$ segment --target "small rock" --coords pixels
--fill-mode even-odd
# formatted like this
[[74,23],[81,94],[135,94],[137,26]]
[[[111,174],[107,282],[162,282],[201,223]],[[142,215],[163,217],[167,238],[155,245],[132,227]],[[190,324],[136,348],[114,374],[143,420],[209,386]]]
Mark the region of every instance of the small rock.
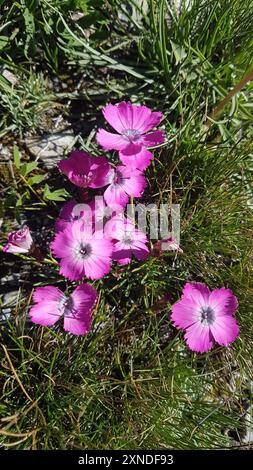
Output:
[[85,13],[77,11],[78,12],[74,12],[70,14],[71,18],[73,21],[77,21],[85,16]]
[[244,418],[245,425],[246,427],[246,433],[244,437],[242,438],[242,442],[245,444],[249,444],[253,443],[253,405],[250,405],[248,409]]
[[18,286],[20,282],[20,273],[12,273],[12,274],[1,277],[0,282],[0,286]]
[[2,73],[2,76],[5,78],[14,86],[18,83],[18,79],[12,72],[7,69],[4,69]]
[[6,321],[10,317],[12,309],[16,306],[19,294],[19,291],[15,290],[16,291],[11,291],[3,295],[1,299],[0,321],[0,323]]
[[1,144],[0,145],[0,163],[5,163],[10,161],[11,159],[12,161],[12,153],[10,149],[8,147]]
[[25,143],[30,153],[36,157],[36,160],[40,159],[48,169],[55,167],[56,163],[66,154],[70,151],[76,141],[76,136],[70,131],[66,131],[59,133],[47,134],[41,137],[26,138]]

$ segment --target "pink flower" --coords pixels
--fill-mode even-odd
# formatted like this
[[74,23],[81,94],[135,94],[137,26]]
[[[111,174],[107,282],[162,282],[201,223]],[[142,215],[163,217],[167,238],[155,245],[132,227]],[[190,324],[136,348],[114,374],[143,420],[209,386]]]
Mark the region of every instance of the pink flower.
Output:
[[129,102],[122,102],[115,105],[110,104],[103,109],[103,114],[108,123],[119,133],[117,134],[108,132],[103,129],[99,129],[97,135],[97,141],[104,149],[109,150],[113,149],[119,151],[119,156],[122,162],[129,167],[144,170],[150,163],[153,157],[152,153],[147,150],[147,148],[156,146],[164,142],[164,131],[158,130],[148,133],[147,132],[158,126],[164,115],[160,112],[153,112],[147,107],[134,105]]
[[89,204],[92,210],[93,216],[94,230],[96,231],[100,231],[104,229],[104,223],[114,215],[122,215],[124,211],[124,208],[120,205],[116,203],[112,203],[108,206],[105,201],[103,196],[95,196],[91,201]]
[[90,187],[91,188],[99,188],[104,186],[109,183],[107,183],[107,176],[111,168],[109,163],[106,157],[95,157],[83,151],[76,150],[72,152],[69,158],[61,160],[58,164],[59,168],[69,179],[72,183],[79,187],[84,188]]
[[44,326],[53,326],[63,315],[64,319],[64,330],[72,333],[76,335],[84,335],[91,330],[91,311],[97,299],[97,292],[90,284],[82,284],[76,288],[70,296],[66,297],[62,291],[55,287],[51,286],[36,288],[33,295],[33,300],[35,304],[29,311],[32,322]]
[[85,224],[92,224],[93,211],[89,203],[78,203],[73,199],[64,204],[60,212],[59,218],[56,221],[55,228],[56,226],[56,231],[63,231],[67,227],[68,223],[77,220],[81,219],[87,223]]
[[127,168],[126,166],[117,166],[116,168],[111,170],[110,177],[110,183],[109,187],[105,190],[104,194],[104,198],[106,202],[109,206],[117,204],[123,207],[127,204],[129,200],[129,196],[137,197],[141,196],[146,186],[146,182],[145,178],[140,170]]
[[179,253],[183,253],[183,250],[173,237],[170,237],[170,238],[157,241],[154,245],[152,251],[152,255],[155,256],[159,256],[165,251],[175,251]]
[[211,292],[205,284],[199,283],[186,283],[181,299],[172,306],[172,320],[176,328],[186,330],[185,336],[186,342],[190,349],[197,352],[205,352],[209,350],[217,343],[222,346],[226,346],[235,340],[239,333],[239,328],[235,318],[234,314],[238,306],[238,301],[230,289],[223,288],[217,289]]
[[110,207],[106,205],[103,196],[95,196],[90,202],[86,203],[78,203],[73,199],[65,203],[61,209],[59,218],[56,221],[55,227],[57,232],[62,231],[67,227],[68,223],[72,222],[76,220],[82,220],[87,225],[97,231],[103,229],[105,220],[111,218],[113,214],[121,214],[124,210],[122,206],[117,204],[111,204]]
[[30,250],[32,246],[33,242],[33,240],[31,236],[29,228],[25,225],[24,228],[15,232],[13,232],[9,233],[8,238],[8,242],[6,246],[4,246],[3,250],[4,252],[15,253],[28,253]]
[[121,265],[125,265],[130,263],[133,255],[139,260],[146,260],[149,254],[149,250],[146,245],[148,241],[146,235],[140,230],[136,229],[132,221],[128,219],[124,219],[123,217],[114,217],[106,223],[105,228],[105,235],[114,241],[114,244],[112,256],[113,260],[117,261]]
[[176,241],[173,237],[170,237],[170,238],[162,240],[161,241],[161,249],[164,251],[168,250],[169,251],[176,251],[180,253],[183,253],[183,251],[179,244]]
[[111,241],[103,238],[100,233],[93,232],[92,228],[81,220],[77,220],[68,224],[65,230],[57,233],[54,240],[51,245],[52,252],[57,257],[61,259],[60,264],[60,273],[71,281],[83,279],[84,276],[91,279],[99,279],[109,273],[111,265],[112,245]]

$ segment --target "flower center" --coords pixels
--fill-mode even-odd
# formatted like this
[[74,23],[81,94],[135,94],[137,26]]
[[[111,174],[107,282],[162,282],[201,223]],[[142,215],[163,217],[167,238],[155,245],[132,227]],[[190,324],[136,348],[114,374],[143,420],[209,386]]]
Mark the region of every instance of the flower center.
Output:
[[134,129],[127,129],[123,131],[122,130],[122,134],[129,143],[130,141],[130,143],[138,141],[141,135],[139,131]]
[[58,309],[62,315],[66,315],[66,316],[71,314],[71,315],[75,316],[76,312],[76,310],[74,307],[74,302],[71,296],[68,298],[64,296],[59,303]]
[[75,249],[75,254],[78,258],[83,260],[88,258],[91,253],[91,245],[82,243],[80,243]]
[[133,239],[131,235],[132,234],[126,234],[123,239],[122,241],[126,244],[129,245],[131,245],[133,241]]
[[215,314],[213,309],[209,306],[204,306],[206,307],[201,307],[200,312],[200,317],[201,323],[208,326],[213,324],[215,320]]
[[89,174],[77,173],[75,173],[75,177],[77,178],[82,185],[88,186],[91,182],[93,178],[93,176],[92,172],[87,173]]
[[120,184],[122,183],[124,179],[122,174],[118,171],[116,171],[113,179],[113,184]]
[[19,240],[24,240],[26,237],[26,229],[24,228],[25,229],[21,229],[16,232],[16,239]]

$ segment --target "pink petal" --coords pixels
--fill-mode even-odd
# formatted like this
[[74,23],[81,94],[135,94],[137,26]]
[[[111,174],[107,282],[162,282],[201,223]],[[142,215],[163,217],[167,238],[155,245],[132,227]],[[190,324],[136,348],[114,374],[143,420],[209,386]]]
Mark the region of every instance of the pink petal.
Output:
[[150,165],[151,161],[153,158],[153,154],[144,147],[142,147],[141,151],[138,153],[134,155],[126,155],[122,152],[119,152],[119,157],[122,163],[128,167],[129,168],[135,169],[144,170]]
[[85,316],[87,311],[90,311],[93,307],[97,299],[98,294],[97,293],[96,289],[92,286],[88,284],[82,284],[75,289],[71,295],[73,299],[75,308],[80,314],[80,316]]
[[132,258],[128,257],[124,258],[115,258],[115,260],[119,265],[123,265],[124,266],[130,264],[132,260]]
[[188,328],[185,334],[185,339],[187,344],[190,349],[196,352],[202,353],[206,352],[212,348],[214,344],[214,340],[211,333],[210,328],[205,326],[202,326],[200,322],[196,322]]
[[3,251],[5,252],[12,253],[28,253],[29,251],[29,249],[16,245],[12,244],[13,243],[8,243],[3,247]]
[[112,256],[114,261],[117,261],[119,264],[124,265],[128,264],[131,262],[132,258],[132,253],[131,249],[123,247],[122,246],[121,242],[119,242],[115,244],[114,249]]
[[144,135],[143,137],[144,145],[147,147],[153,147],[158,145],[164,143],[165,139],[165,132],[162,130],[158,130],[148,134]]
[[55,228],[56,232],[60,232],[64,231],[67,226],[68,223],[70,223],[66,220],[59,218],[57,218],[55,222]]
[[[96,255],[92,255],[91,257],[84,261],[85,273],[86,277],[93,280],[101,279],[102,278],[110,272],[111,266],[111,257],[97,257]],[[98,241],[100,240],[95,240]]]
[[60,302],[64,295],[62,291],[56,287],[52,286],[46,286],[44,287],[38,287],[34,290],[33,295],[33,301],[37,303],[44,301],[51,301]]
[[172,306],[172,310],[171,319],[175,327],[181,329],[179,328],[185,329],[197,322],[199,317],[198,310],[198,305],[194,301],[189,299],[183,298],[177,302]]
[[88,312],[86,322],[82,321],[77,318],[72,316],[64,315],[64,330],[69,332],[75,335],[84,335],[90,331],[90,323],[89,325],[88,322],[88,318],[90,318],[90,322],[91,324],[91,317],[90,312]]
[[118,106],[110,104],[109,103],[102,111],[104,116],[108,123],[119,133],[121,133],[125,128],[120,118],[120,116],[118,112]]
[[29,314],[33,323],[39,324],[45,326],[50,326],[55,324],[60,317],[61,313],[59,309],[58,310],[59,302],[45,300],[35,305],[30,309]]
[[129,196],[136,197],[141,197],[143,192],[147,185],[145,177],[142,175],[136,175],[138,176],[133,176],[130,178],[124,180],[121,186]]
[[70,255],[70,256],[61,259],[60,262],[60,274],[62,275],[71,281],[75,281],[82,280],[85,276],[85,271],[84,264],[83,260],[78,260],[78,261]]
[[210,291],[208,287],[203,283],[186,283],[183,290],[183,298],[187,298],[192,300],[198,304],[199,306],[203,306],[207,305],[209,301]]
[[97,239],[93,239],[91,243],[92,249],[92,254],[96,255],[97,257],[101,257],[107,259],[109,259],[112,253],[113,247],[112,242],[106,239],[99,240]]
[[106,164],[97,169],[96,173],[93,178],[93,180],[89,185],[89,187],[96,189],[97,188],[101,188],[105,186],[110,182],[111,172],[111,166],[107,164]]
[[[121,133],[123,129],[131,129],[138,130],[141,134],[157,126],[160,122],[162,117],[162,113],[152,113],[149,107],[141,105],[134,105],[130,102],[122,102],[117,105],[118,117],[122,126],[121,131],[119,126],[117,130]],[[114,125],[112,126],[116,129]]]
[[90,240],[92,237],[93,232],[92,225],[92,211],[89,207],[90,213],[90,215],[84,221],[83,219],[79,219],[71,223],[65,231],[66,235],[72,236],[72,247],[73,245],[73,239],[75,244],[76,241],[83,242],[85,242]]
[[104,194],[104,198],[108,206],[115,205],[119,205],[123,207],[127,204],[129,200],[129,196],[121,186],[117,184],[112,184],[105,190]]
[[232,290],[224,288],[219,288],[221,289],[215,289],[211,294],[209,300],[209,305],[215,310],[215,314],[218,315],[222,315],[226,314],[233,315],[237,309],[238,307],[238,302],[236,297],[233,293]]
[[132,251],[134,255],[138,260],[142,261],[146,260],[149,256],[149,248],[143,243],[139,241],[140,242],[134,242],[132,249]]
[[132,248],[132,251],[134,255],[138,260],[142,261],[146,260],[149,256],[149,250],[147,246],[143,244],[141,245],[143,246],[136,247],[136,246]]
[[60,212],[59,218],[56,219],[55,225],[56,231],[62,231],[66,228],[68,221],[69,223],[72,219],[72,212],[73,208],[77,205],[77,202],[73,199],[64,204]]
[[96,301],[97,297],[97,293],[95,289],[91,286],[87,284],[83,284],[75,289],[71,296],[73,300],[74,304],[74,314],[70,311],[64,313],[64,328],[65,330],[77,335],[83,335],[90,331],[91,325],[91,311]]
[[59,258],[64,257],[70,254],[72,250],[73,244],[73,242],[71,228],[72,223],[69,223],[63,232],[58,232],[50,246],[53,254],[57,257]]
[[71,200],[65,203],[61,209],[59,216],[59,217],[69,221],[71,220],[72,212],[73,208],[78,204],[76,200],[72,199]]
[[129,102],[124,102],[124,101],[119,103],[115,106],[117,106],[118,116],[122,124],[124,130],[131,129],[137,129],[134,127],[133,112],[134,106]]
[[104,231],[106,236],[110,239],[121,240],[125,237],[127,231],[131,231],[131,232],[135,230],[134,226],[131,222],[127,222],[123,215],[117,215],[119,216],[112,217],[112,219],[108,221],[105,225]]
[[96,136],[97,141],[104,149],[111,150],[113,149],[118,150],[122,150],[126,148],[128,144],[128,143],[121,135],[115,134],[108,132],[103,129],[99,129]]
[[146,120],[143,124],[141,129],[139,129],[142,133],[147,132],[151,130],[159,125],[163,117],[163,114],[160,112],[151,112],[151,113],[150,117],[146,119]]
[[96,239],[94,238],[90,241],[92,253],[88,258],[83,260],[83,264],[86,277],[94,280],[99,279],[103,277],[108,274],[111,268],[111,261],[112,251],[113,247],[111,241],[106,239]]
[[132,143],[126,142],[126,143],[125,147],[121,149],[116,149],[119,150],[125,155],[130,156],[135,155],[141,152],[143,145],[142,141],[138,142],[130,142]]
[[216,342],[223,346],[228,346],[228,344],[232,342],[236,339],[239,334],[239,327],[234,317],[229,315],[224,315],[222,316],[218,316],[210,327],[211,332]]
[[87,153],[82,151],[76,150],[71,153],[70,157],[63,159],[59,161],[58,166],[61,172],[68,176],[72,173],[88,173],[90,168],[90,155]]

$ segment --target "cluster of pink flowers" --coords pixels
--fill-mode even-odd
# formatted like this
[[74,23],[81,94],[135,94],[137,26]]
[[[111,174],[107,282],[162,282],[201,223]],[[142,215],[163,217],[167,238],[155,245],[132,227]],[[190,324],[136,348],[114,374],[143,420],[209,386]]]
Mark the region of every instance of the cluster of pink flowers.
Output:
[[[51,251],[59,261],[60,274],[71,281],[95,280],[100,279],[109,273],[113,260],[120,265],[128,265],[133,257],[141,261],[146,260],[150,253],[147,237],[142,231],[136,228],[134,222],[124,215],[124,210],[130,198],[141,197],[147,185],[143,172],[154,158],[150,148],[164,143],[164,130],[152,130],[160,124],[163,117],[161,112],[152,112],[147,106],[138,106],[125,102],[114,105],[108,105],[103,110],[104,117],[117,133],[112,133],[102,129],[98,129],[97,142],[106,150],[117,150],[121,164],[114,167],[105,156],[93,156],[84,151],[76,150],[72,152],[69,158],[61,160],[58,165],[60,170],[82,193],[87,198],[88,188],[97,189],[105,188],[102,196],[80,202],[74,200],[68,201],[63,207],[55,225],[56,233],[51,245]],[[202,352],[209,350],[215,343],[226,346],[238,336],[238,328],[234,315],[237,305],[236,298],[229,289],[217,289],[211,293],[206,285],[189,283],[185,286],[181,300],[172,306],[172,321],[175,327],[186,330],[185,338],[188,345],[193,351]],[[85,335],[91,328],[91,313],[97,298],[97,293],[94,287],[86,283],[79,285],[68,297],[56,287],[51,286],[36,288],[33,295],[34,304],[30,311],[31,320],[37,324],[51,326],[63,315],[64,321],[64,329],[72,334]],[[5,251],[15,253],[32,253],[33,242],[28,227],[10,234]],[[157,243],[154,249],[161,252],[162,243],[166,243],[167,249],[182,252],[178,244],[171,238]]]

